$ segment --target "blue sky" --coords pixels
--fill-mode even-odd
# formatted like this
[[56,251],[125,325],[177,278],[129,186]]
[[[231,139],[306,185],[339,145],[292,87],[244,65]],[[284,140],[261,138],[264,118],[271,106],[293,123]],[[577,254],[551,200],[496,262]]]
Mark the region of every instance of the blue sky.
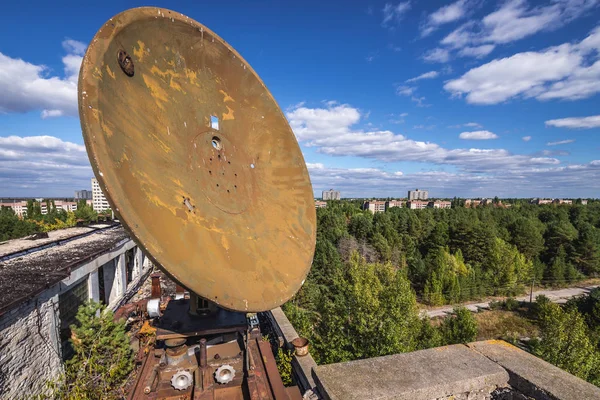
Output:
[[[208,26],[238,50],[260,75],[284,111],[302,147],[316,194],[329,187],[340,189],[344,197],[405,196],[408,189],[425,188],[435,197],[600,197],[600,0],[501,1],[460,0],[452,1],[235,2],[170,2],[164,5]],[[92,174],[84,149],[77,113],[76,82],[81,55],[99,27],[116,13],[144,3],[103,1],[95,4],[46,2],[13,2],[2,7],[7,17],[0,29],[0,196],[72,196],[75,189],[89,188]]]

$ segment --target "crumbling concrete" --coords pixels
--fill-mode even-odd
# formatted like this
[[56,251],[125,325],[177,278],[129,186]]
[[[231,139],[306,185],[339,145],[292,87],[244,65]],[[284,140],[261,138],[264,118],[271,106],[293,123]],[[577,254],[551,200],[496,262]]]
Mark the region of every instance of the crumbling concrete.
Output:
[[542,400],[563,400],[570,399],[585,400],[600,399],[600,388],[593,385],[514,346],[499,340],[491,340],[468,344],[468,346],[501,366],[508,372],[510,385],[527,396]]

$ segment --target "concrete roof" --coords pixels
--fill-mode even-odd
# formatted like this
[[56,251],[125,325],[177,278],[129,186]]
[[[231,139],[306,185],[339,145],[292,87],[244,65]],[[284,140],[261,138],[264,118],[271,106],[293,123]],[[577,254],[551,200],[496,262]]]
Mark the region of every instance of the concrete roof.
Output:
[[81,228],[71,228],[48,233],[50,238],[36,240],[16,239],[0,245],[0,310],[0,315],[69,276],[72,269],[106,252],[130,238],[121,225],[112,227],[98,228],[89,227]]

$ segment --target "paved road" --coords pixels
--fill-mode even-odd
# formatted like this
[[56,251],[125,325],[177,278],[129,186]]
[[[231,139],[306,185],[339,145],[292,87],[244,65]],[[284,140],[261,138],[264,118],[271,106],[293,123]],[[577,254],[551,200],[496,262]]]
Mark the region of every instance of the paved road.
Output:
[[[586,286],[566,288],[562,289],[534,291],[533,294],[534,301],[537,295],[546,295],[552,302],[559,303],[564,303],[569,299],[573,297],[588,293],[593,289],[600,285],[592,285],[590,286]],[[445,306],[443,307],[437,308],[425,311],[428,317],[432,318],[435,317],[442,317],[452,312],[454,306]],[[463,304],[466,308],[474,312],[478,312],[482,309],[489,309],[489,301],[486,302]],[[529,295],[516,297],[517,300],[522,301],[529,301]]]

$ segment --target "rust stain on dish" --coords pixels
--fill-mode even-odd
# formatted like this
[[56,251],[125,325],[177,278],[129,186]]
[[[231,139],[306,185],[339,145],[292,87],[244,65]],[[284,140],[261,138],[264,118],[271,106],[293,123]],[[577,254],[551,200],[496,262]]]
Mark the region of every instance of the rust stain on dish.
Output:
[[[147,7],[129,10],[117,15],[98,32],[89,47],[82,63],[79,86],[79,109],[85,142],[93,169],[112,206],[125,226],[151,258],[184,286],[228,309],[258,311],[272,309],[289,299],[300,287],[310,268],[315,247],[316,222],[312,188],[302,154],[284,115],[259,77],[238,53],[212,31],[195,21],[168,10]],[[117,63],[119,50],[133,55],[135,73],[129,77]],[[103,70],[111,78],[103,80]]]

